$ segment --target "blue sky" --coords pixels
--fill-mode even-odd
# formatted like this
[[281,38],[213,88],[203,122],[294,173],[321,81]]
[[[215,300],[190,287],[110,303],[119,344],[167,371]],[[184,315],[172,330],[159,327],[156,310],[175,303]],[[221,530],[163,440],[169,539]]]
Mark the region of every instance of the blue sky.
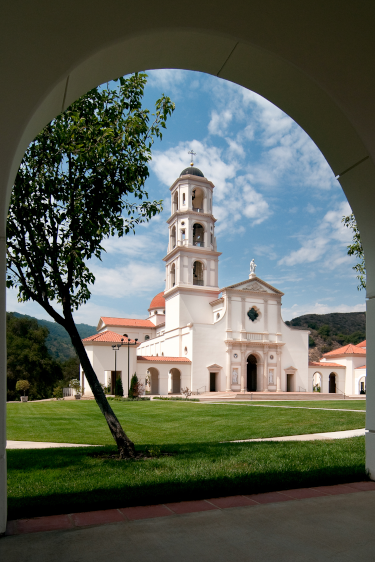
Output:
[[[148,71],[149,79],[143,104],[150,109],[162,92],[170,96],[177,106],[168,123],[162,142],[155,142],[147,187],[150,199],[164,199],[164,212],[139,228],[135,234],[121,239],[113,238],[104,243],[107,252],[102,261],[91,261],[91,267],[96,277],[90,301],[75,313],[75,321],[96,325],[101,315],[123,317],[147,317],[147,309],[153,296],[164,289],[165,270],[163,261],[168,241],[167,219],[170,213],[170,196],[169,187],[190,162],[188,150],[196,151],[195,164],[214,185],[214,210],[218,250],[222,252],[219,268],[219,283],[221,287],[241,281],[248,277],[250,259],[255,258],[258,276],[284,292],[282,312],[284,320],[308,313],[347,312],[365,310],[365,293],[357,291],[357,281],[353,269],[355,258],[347,256],[346,247],[351,239],[351,232],[341,224],[341,217],[351,212],[344,193],[321,153],[305,132],[289,117],[265,99],[250,91],[229,82],[197,72],[174,70]],[[17,303],[16,292],[9,289],[7,309],[42,318],[50,318],[37,303]]]

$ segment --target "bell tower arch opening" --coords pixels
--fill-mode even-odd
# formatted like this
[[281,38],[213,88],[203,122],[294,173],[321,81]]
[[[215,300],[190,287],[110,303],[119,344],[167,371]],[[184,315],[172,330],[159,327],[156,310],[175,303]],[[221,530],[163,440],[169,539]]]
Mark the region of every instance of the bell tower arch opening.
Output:
[[196,222],[193,226],[193,245],[199,247],[204,247],[204,228],[201,224],[197,223]]

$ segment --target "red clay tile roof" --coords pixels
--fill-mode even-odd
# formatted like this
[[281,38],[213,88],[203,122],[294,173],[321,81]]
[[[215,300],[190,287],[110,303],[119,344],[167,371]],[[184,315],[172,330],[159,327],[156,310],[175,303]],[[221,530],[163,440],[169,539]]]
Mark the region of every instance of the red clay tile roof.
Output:
[[364,366],[358,367],[355,369],[366,369],[366,365],[362,365]]
[[326,367],[338,367],[347,368],[343,365],[337,364],[338,363],[328,362],[309,362],[309,366]]
[[171,362],[186,363],[190,363],[192,362],[188,359],[184,357],[176,357],[156,356],[137,356],[137,361],[161,362]]
[[330,357],[344,355],[366,355],[366,350],[362,348],[352,344],[348,344],[348,345],[342,347],[324,354],[323,357]]
[[165,304],[164,291],[162,291],[153,298],[150,305],[149,310],[160,308],[165,308]]
[[117,326],[132,327],[155,328],[154,324],[150,320],[136,319],[121,318],[105,317],[100,317],[103,323],[108,326]]
[[366,340],[363,341],[358,344],[357,345],[357,346],[362,348],[366,348]]
[[[122,340],[127,343],[128,339],[123,337],[122,335],[108,330],[107,330],[97,334],[95,334],[82,340],[84,342],[104,342],[117,343],[121,343],[121,339]],[[135,343],[135,340],[130,340],[130,343]]]

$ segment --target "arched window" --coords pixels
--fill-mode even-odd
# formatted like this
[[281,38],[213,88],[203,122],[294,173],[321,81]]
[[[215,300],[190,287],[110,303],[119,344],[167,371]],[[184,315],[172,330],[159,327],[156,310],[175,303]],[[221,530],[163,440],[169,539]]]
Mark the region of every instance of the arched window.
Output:
[[175,285],[175,264],[173,263],[171,267],[171,286],[174,287]]
[[204,245],[204,229],[202,225],[196,222],[193,226],[193,244],[194,246],[203,247]]
[[200,261],[195,261],[193,265],[193,285],[197,285],[202,286],[204,285],[203,278],[203,265]]

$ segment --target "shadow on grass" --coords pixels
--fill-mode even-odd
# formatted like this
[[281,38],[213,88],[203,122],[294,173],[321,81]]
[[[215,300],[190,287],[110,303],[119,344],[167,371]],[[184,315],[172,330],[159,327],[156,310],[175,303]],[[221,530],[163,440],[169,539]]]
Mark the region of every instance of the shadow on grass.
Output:
[[[240,494],[249,494],[294,488],[335,484],[366,479],[364,437],[333,441],[212,444],[165,445],[160,449],[173,455],[133,461],[96,458],[92,453],[116,451],[114,447],[30,450],[8,450],[8,501],[9,519],[34,517],[46,515],[154,504]],[[137,448],[143,450],[154,447],[150,445]]]

